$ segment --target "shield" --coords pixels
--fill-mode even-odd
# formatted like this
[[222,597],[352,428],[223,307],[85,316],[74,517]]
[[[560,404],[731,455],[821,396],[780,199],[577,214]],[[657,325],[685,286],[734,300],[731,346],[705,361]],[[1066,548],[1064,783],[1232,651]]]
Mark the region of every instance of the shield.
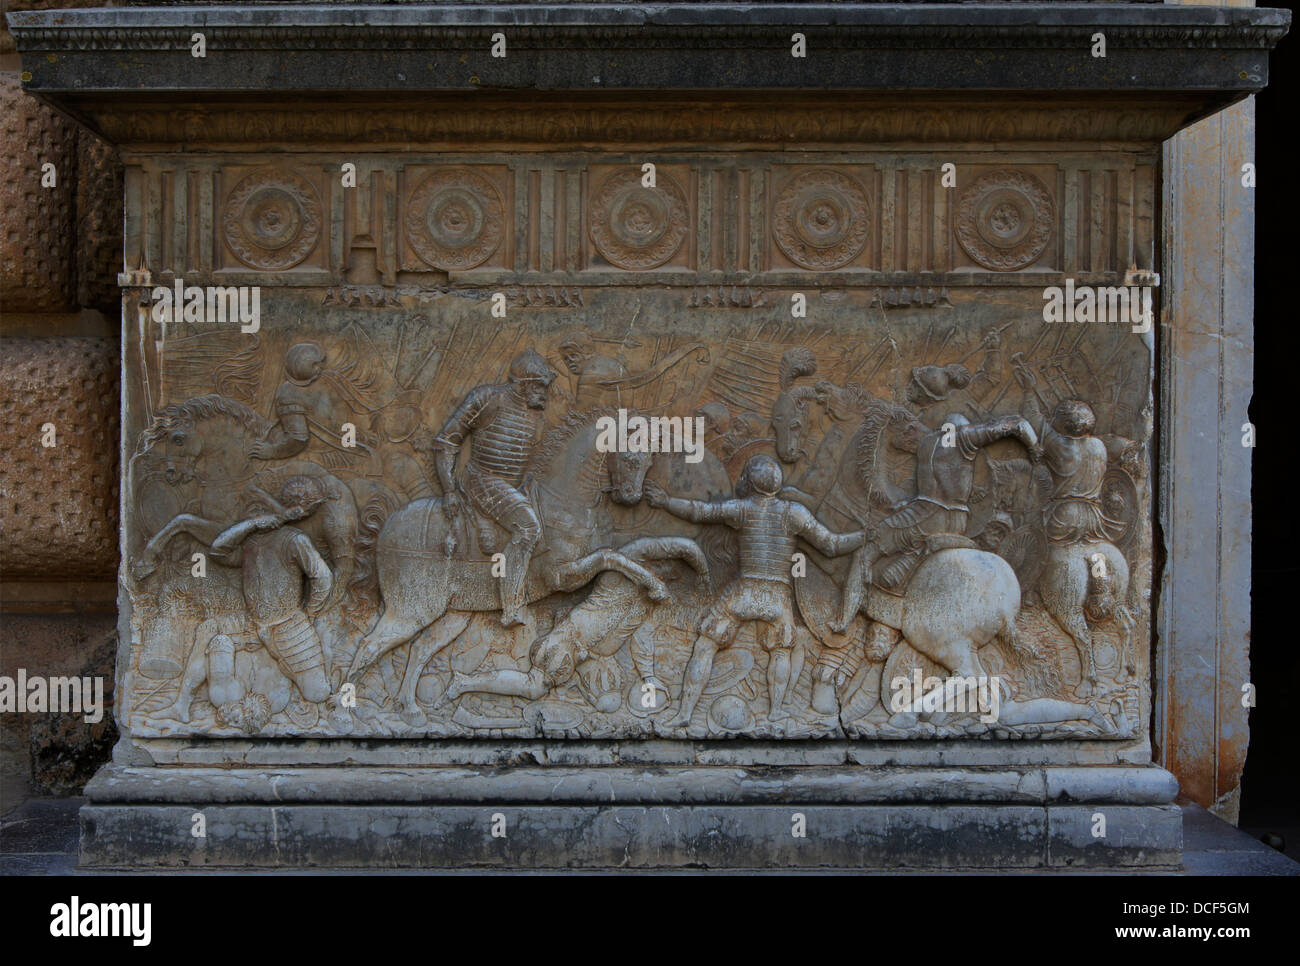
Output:
[[1045,535],[1039,527],[1022,526],[1008,535],[997,549],[997,554],[1009,563],[1015,573],[1021,588],[1022,595],[1035,588],[1047,558],[1048,549]]
[[1100,498],[1102,509],[1109,522],[1113,524],[1113,542],[1122,549],[1128,549],[1137,535],[1140,511],[1140,503],[1136,484],[1128,473],[1122,468],[1112,467],[1105,473],[1102,483]]

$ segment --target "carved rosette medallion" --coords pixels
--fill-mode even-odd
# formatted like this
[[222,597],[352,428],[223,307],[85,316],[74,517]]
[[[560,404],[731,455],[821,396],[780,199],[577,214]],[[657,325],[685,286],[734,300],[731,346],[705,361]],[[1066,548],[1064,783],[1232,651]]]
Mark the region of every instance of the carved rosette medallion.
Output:
[[590,202],[589,231],[596,248],[607,261],[621,268],[633,270],[651,269],[664,264],[679,250],[688,232],[688,210],[684,192],[672,177],[660,170],[657,175],[655,188],[643,187],[639,170],[627,170],[612,174],[603,181]]
[[460,167],[441,170],[429,176],[414,191],[405,211],[405,224],[408,237],[417,255],[428,264],[441,270],[463,270],[473,268],[488,260],[500,246],[504,233],[504,208],[498,191],[488,178],[469,168]]
[[981,175],[963,191],[958,206],[956,230],[959,243],[970,258],[984,268],[995,271],[1015,271],[1029,266],[1041,256],[1047,245],[1055,217],[1054,205],[1048,189],[1037,177],[1023,172],[1008,170],[997,170]]
[[310,182],[296,173],[278,168],[252,172],[241,180],[226,199],[222,220],[226,242],[236,257],[248,267],[261,271],[282,271],[298,265],[317,247],[322,233],[322,205],[316,190]]
[[866,242],[871,221],[866,192],[857,180],[841,172],[818,168],[790,177],[781,187],[775,204],[773,229],[778,246],[791,261],[805,269],[828,270],[839,268],[849,263],[860,254]]

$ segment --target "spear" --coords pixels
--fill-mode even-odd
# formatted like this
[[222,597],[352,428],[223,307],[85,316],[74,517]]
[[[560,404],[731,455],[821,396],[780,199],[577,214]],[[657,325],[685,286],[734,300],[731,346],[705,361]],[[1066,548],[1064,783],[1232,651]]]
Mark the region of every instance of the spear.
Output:
[[[1049,330],[1046,326],[1044,326],[1035,342],[1026,352],[1017,354],[1023,360],[1033,356],[1041,346]],[[990,403],[988,407],[990,412],[994,410],[1014,381],[1012,378],[1004,381],[1003,385],[996,396]],[[1013,356],[1013,361],[1016,357],[1017,356]]]

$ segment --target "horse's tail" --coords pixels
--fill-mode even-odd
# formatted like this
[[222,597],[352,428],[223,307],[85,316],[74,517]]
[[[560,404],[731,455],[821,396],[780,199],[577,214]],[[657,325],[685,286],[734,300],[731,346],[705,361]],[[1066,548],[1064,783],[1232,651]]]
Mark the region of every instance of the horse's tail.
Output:
[[1047,657],[1035,642],[1026,640],[1020,636],[1013,615],[1006,618],[1001,629],[995,635],[995,640],[1004,653],[1021,672],[1028,693],[1039,695],[1054,693],[1061,685],[1059,669]]

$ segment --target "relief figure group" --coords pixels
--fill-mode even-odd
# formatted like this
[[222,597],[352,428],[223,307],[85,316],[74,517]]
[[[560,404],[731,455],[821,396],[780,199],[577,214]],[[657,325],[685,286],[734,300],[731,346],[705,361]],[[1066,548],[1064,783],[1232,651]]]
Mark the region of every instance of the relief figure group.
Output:
[[[1094,405],[1078,396],[1090,366],[1079,347],[1035,360],[1036,344],[1003,364],[1006,324],[977,336],[966,353],[928,338],[909,367],[894,337],[867,344],[859,358],[745,330],[711,345],[598,341],[584,331],[504,349],[482,333],[463,346],[402,343],[392,359],[354,329],[286,345],[264,409],[215,391],[161,402],[140,436],[126,476],[138,526],[127,572],[136,607],[133,671],[154,684],[132,710],[145,727],[271,734],[495,734],[916,737],[1126,735],[1138,713],[1134,630],[1140,603],[1131,557],[1144,461],[1137,407],[1113,395],[1100,433]],[[889,707],[890,680],[918,669],[936,677],[1000,683],[1000,720],[990,725],[958,712]],[[691,461],[680,454],[599,445],[602,423],[627,416],[696,418],[706,437]]]

